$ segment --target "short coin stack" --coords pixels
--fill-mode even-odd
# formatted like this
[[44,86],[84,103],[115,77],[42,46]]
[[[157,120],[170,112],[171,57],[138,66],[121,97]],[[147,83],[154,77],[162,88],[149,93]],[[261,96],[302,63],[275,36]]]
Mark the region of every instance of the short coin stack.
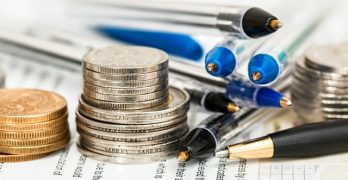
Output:
[[53,152],[63,148],[69,143],[70,137],[67,119],[68,118],[67,105],[64,98],[55,93],[41,90],[27,89],[0,89],[0,146],[0,162],[15,162],[31,160],[43,157]]
[[181,138],[187,133],[188,129],[186,121],[186,115],[189,108],[189,95],[185,92],[179,89],[168,87],[168,55],[162,51],[153,48],[134,46],[110,46],[105,48],[94,50],[86,54],[83,59],[84,88],[83,93],[79,101],[79,107],[76,113],[77,129],[80,135],[80,140],[78,145],[80,152],[89,157],[100,160],[115,163],[143,163],[162,160],[171,157],[176,154],[178,149]]
[[315,47],[307,51],[304,58],[296,62],[295,69],[293,73],[294,77],[293,85],[291,90],[294,106],[294,110],[301,116],[311,121],[319,121],[327,119],[348,119],[348,45],[327,45],[325,46],[321,46]]

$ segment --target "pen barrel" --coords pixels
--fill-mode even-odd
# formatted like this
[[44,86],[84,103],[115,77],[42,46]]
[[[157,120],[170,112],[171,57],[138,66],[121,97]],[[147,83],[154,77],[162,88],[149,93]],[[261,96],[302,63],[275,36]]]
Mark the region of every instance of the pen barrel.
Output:
[[342,120],[340,121],[335,121],[320,123],[316,123],[308,124],[301,126],[278,132],[270,135],[272,139],[274,146],[274,153],[273,157],[278,158],[306,157],[323,155],[348,151],[348,121]]

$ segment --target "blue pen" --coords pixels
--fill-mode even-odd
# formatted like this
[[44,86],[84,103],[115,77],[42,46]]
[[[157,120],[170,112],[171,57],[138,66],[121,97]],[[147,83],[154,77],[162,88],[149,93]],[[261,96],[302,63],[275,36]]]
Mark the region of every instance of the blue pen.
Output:
[[318,13],[322,13],[323,11],[314,9],[315,13],[305,8],[304,12],[300,13],[296,16],[292,20],[290,24],[284,26],[279,32],[275,34],[265,43],[256,52],[252,57],[249,62],[248,69],[248,74],[249,78],[253,83],[264,86],[269,85],[275,81],[283,71],[285,67],[289,64],[290,57],[294,55],[297,50],[303,45],[305,41],[316,28],[320,22],[323,15]]
[[162,50],[168,53],[196,61],[200,60],[203,54],[203,49],[199,43],[189,36],[184,34],[171,33],[165,32],[160,32],[147,30],[127,28],[122,27],[114,26],[101,25],[96,28],[96,31],[113,39],[125,42],[131,44],[146,46],[157,48]]
[[205,58],[205,65],[206,71],[210,74],[214,76],[221,77],[225,77],[231,74],[235,70],[238,65],[243,62],[252,55],[261,44],[265,40],[254,40],[246,41],[235,39],[230,39],[222,42],[218,44],[208,52]]
[[238,106],[245,107],[253,108],[272,107],[287,108],[291,106],[292,104],[291,100],[287,98],[281,93],[277,91],[267,87],[262,87],[254,85],[250,81],[239,78],[236,77],[229,81],[226,88],[226,96],[231,100],[235,102]]

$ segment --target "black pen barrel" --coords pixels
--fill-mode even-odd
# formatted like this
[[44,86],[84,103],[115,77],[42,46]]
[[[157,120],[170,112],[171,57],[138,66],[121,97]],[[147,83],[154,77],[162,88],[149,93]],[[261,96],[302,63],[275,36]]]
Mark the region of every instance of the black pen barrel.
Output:
[[306,157],[317,156],[348,151],[348,121],[342,120],[326,122],[308,124],[286,130],[271,134],[270,136],[272,139],[274,146],[274,158]]

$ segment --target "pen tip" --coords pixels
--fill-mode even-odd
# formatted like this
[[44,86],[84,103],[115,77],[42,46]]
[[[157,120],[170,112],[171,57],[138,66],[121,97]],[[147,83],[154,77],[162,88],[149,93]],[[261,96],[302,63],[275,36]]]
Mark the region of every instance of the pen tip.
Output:
[[180,161],[187,161],[188,160],[190,155],[189,151],[185,150],[184,151],[180,151],[178,154],[177,159]]
[[255,82],[256,81],[260,80],[262,76],[261,77],[261,73],[256,71],[257,72],[253,72],[252,74],[252,78]]
[[217,65],[214,63],[209,63],[207,66],[208,73],[209,72],[213,72],[211,73],[216,72],[217,68]]
[[280,20],[276,19],[271,19],[273,20],[270,20],[268,24],[272,29],[276,31],[277,30],[282,27],[282,24]]
[[292,106],[292,101],[289,99],[285,97],[282,97],[280,101],[280,106],[284,108],[288,108]]
[[228,150],[223,150],[215,152],[215,157],[220,158],[228,158],[229,152],[228,154]]
[[230,113],[236,112],[240,110],[240,107],[233,103],[229,103],[227,106],[227,108],[228,112],[232,112]]

